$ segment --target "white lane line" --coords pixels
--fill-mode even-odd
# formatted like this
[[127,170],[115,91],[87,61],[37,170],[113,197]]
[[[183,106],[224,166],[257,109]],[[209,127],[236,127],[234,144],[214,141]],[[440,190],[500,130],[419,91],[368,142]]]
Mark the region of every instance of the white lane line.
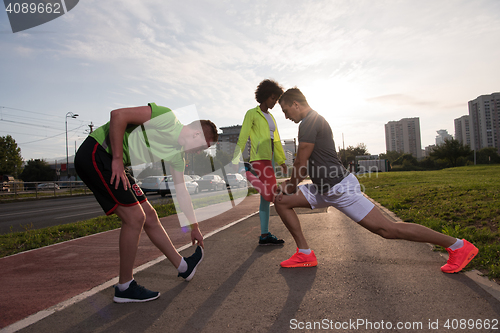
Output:
[[[1,333],[14,333],[47,317],[53,314],[96,294],[118,283],[118,276],[81,294],[75,296],[69,299],[25,318],[0,330]],[[204,236],[205,239],[218,233],[248,218],[258,214],[258,211],[257,211],[238,220],[230,223],[216,230],[211,232]],[[136,273],[146,269],[166,259],[167,258],[163,255],[157,258],[134,269],[133,273]],[[178,253],[192,246],[193,244],[189,243],[177,249]]]
[[104,212],[101,210],[96,210],[92,211],[89,211],[82,213],[70,215],[68,215],[60,217],[56,217],[54,218],[55,220],[60,219],[62,219],[77,216],[86,215],[88,214],[101,212],[104,216]]
[[[66,206],[63,207],[49,208],[45,209],[37,210],[35,210],[20,212],[4,214],[1,214],[0,217],[5,217],[10,216],[27,214],[36,213],[40,213],[57,210],[62,210],[62,209],[66,210],[69,208]],[[85,205],[79,205],[77,206],[80,210],[80,208],[91,207],[95,206],[95,204],[89,204]]]

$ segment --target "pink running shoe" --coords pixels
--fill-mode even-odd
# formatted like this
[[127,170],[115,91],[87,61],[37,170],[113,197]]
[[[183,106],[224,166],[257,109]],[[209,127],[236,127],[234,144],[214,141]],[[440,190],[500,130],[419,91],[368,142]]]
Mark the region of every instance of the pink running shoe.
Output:
[[285,267],[289,268],[294,267],[312,267],[317,266],[317,259],[314,253],[314,251],[311,251],[311,254],[307,255],[299,252],[299,251],[298,247],[297,250],[295,254],[289,259],[282,262],[281,263],[281,267]]
[[441,267],[442,272],[447,273],[456,273],[462,270],[478,253],[478,249],[472,244],[464,239],[463,238],[464,245],[460,248],[453,251],[448,248],[446,249],[449,254],[449,258],[446,265]]

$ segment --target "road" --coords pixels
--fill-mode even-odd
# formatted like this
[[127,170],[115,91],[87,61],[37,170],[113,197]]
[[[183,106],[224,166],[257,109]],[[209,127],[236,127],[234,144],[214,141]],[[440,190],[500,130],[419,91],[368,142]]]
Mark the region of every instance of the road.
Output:
[[[105,215],[92,194],[85,196],[78,196],[46,199],[8,203],[4,203],[0,205],[0,234],[23,231],[76,222],[89,219],[95,217]],[[154,205],[167,203],[172,199],[168,196],[163,198],[159,195],[154,193],[147,193],[148,200]],[[194,198],[200,198],[225,193],[221,191],[209,192],[205,191],[191,196]],[[247,189],[239,189],[242,191]]]
[[[4,259],[4,274],[13,278],[2,284],[6,313],[12,309],[37,305],[45,309],[19,326],[19,333],[140,332],[155,333],[174,332],[224,333],[255,332],[274,333],[299,332],[500,332],[500,301],[464,273],[444,275],[439,268],[447,261],[438,252],[434,252],[428,244],[384,239],[366,230],[335,209],[312,210],[304,208],[297,211],[310,246],[316,253],[319,266],[308,268],[281,268],[279,263],[296,251],[295,243],[273,208],[270,223],[272,232],[286,240],[283,246],[257,246],[260,223],[257,213],[215,233],[205,233],[205,256],[192,281],[188,283],[177,277],[177,270],[162,257],[142,266],[134,275],[138,282],[162,294],[158,300],[142,304],[114,304],[112,300],[118,265],[118,234],[111,232],[88,237]],[[59,292],[65,288],[68,294],[80,287],[80,295],[49,308],[48,301],[55,299],[55,289]],[[154,247],[147,237],[141,237],[140,255]],[[107,270],[112,277],[87,286],[88,281]],[[172,220],[173,229],[166,228],[173,237],[178,226],[172,216],[163,221]],[[224,224],[236,221],[221,215],[213,219]],[[192,254],[192,247],[180,252],[184,256]],[[248,205],[258,210],[258,199]],[[28,305],[20,307],[21,301]],[[97,287],[88,292],[92,285]]]

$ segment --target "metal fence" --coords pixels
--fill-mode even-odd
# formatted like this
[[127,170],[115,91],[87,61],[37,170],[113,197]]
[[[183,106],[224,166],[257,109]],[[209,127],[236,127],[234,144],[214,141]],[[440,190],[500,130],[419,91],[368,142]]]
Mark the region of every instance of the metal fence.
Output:
[[38,199],[40,198],[65,196],[80,195],[93,194],[82,181],[67,181],[37,182],[9,181],[11,182],[3,182],[0,194],[0,200],[24,199],[29,198],[34,198]]

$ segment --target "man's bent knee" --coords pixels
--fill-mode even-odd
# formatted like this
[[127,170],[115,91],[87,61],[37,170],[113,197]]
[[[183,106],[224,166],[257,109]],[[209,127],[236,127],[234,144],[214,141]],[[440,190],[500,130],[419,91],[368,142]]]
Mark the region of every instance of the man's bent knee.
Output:
[[146,212],[146,218],[144,226],[144,228],[157,226],[160,222],[157,214],[155,210],[153,209],[151,210]]
[[120,206],[114,211],[122,221],[122,226],[125,225],[132,227],[142,228],[146,220],[146,216],[143,210],[140,205],[136,205],[128,207]]
[[280,201],[278,198],[274,201],[275,209],[279,210],[280,209],[291,209],[290,204],[287,199],[286,196],[283,196]]
[[281,200],[277,199],[275,201],[275,208],[278,209],[291,209],[301,207],[311,207],[310,205],[305,198],[301,195],[296,193],[297,194],[287,195],[282,195]]

